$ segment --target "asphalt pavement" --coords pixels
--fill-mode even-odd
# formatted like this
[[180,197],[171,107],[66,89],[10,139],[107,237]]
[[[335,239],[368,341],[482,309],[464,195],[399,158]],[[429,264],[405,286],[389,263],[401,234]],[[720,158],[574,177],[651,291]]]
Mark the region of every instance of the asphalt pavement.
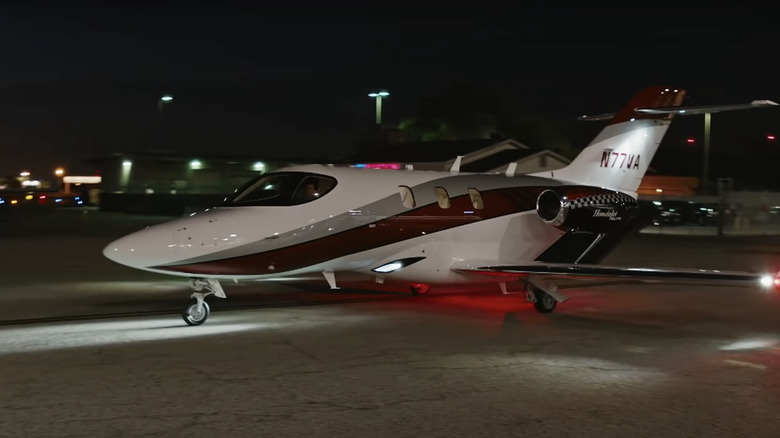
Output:
[[[178,313],[190,292],[183,280],[135,271],[103,259],[101,249],[113,238],[167,218],[64,209],[60,211],[0,212],[0,266],[4,274],[0,297],[0,437],[302,437],[720,437],[776,437],[780,435],[780,298],[776,293],[723,285],[643,285],[627,283],[565,289],[571,298],[550,315],[540,315],[519,296],[501,296],[497,291],[415,297],[304,291],[278,284],[224,285],[228,295],[203,326],[186,327]],[[639,234],[629,237],[603,263],[627,266],[691,267],[752,270],[780,268],[780,238],[769,236],[682,236]]]

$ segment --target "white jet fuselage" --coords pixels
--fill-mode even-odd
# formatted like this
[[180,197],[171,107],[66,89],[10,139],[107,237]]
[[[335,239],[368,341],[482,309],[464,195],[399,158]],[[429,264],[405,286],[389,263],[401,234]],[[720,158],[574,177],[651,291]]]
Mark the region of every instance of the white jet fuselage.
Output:
[[[536,212],[536,200],[540,192],[551,187],[561,186],[561,182],[546,178],[497,174],[478,174],[367,169],[312,165],[288,168],[284,171],[327,176],[338,181],[331,191],[310,202],[289,206],[221,206],[146,228],[112,242],[103,253],[112,260],[138,269],[178,276],[245,280],[303,276],[324,271],[365,273],[405,281],[432,283],[464,282],[464,275],[450,269],[453,263],[466,259],[530,261],[562,235],[562,230],[541,221]],[[393,272],[372,274],[372,270],[392,260],[419,258],[415,263]],[[404,203],[399,191],[414,196],[414,203]]]

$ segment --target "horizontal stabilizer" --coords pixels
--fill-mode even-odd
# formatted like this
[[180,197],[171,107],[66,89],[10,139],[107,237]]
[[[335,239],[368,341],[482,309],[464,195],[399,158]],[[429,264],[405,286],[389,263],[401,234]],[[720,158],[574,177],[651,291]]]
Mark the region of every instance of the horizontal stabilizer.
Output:
[[665,114],[688,115],[693,115],[726,111],[747,109],[774,106],[779,105],[771,100],[756,100],[750,103],[743,104],[708,105],[702,106],[676,107],[646,108],[636,108],[637,113],[652,114]]
[[596,115],[583,115],[578,117],[577,120],[584,121],[599,121],[610,120],[617,114],[613,112],[614,113],[607,113]]
[[[685,115],[696,115],[708,113],[715,113],[725,111],[738,110],[776,106],[779,104],[770,100],[755,100],[749,103],[739,104],[707,105],[701,106],[675,107],[640,107],[635,109],[636,113],[647,114],[673,114],[682,116]],[[598,121],[611,120],[617,113],[605,113],[597,115],[583,115],[577,118],[581,121]]]

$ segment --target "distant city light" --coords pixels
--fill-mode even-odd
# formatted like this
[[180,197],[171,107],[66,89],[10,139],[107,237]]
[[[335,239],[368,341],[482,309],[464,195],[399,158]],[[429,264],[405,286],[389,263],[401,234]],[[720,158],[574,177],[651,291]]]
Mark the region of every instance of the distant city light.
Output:
[[62,176],[64,173],[65,172],[64,169],[60,168],[56,168],[54,172],[56,176]]
[[84,176],[73,175],[69,176],[63,176],[63,183],[82,184],[96,184],[101,183],[103,177],[99,176]]
[[169,95],[163,95],[160,100],[165,101],[163,102],[168,102],[173,100],[173,97]]
[[262,162],[255,162],[252,166],[252,170],[255,171],[264,172],[265,170],[265,164]]
[[193,170],[201,169],[202,167],[202,162],[198,160],[191,160],[189,164],[190,169],[195,169]]

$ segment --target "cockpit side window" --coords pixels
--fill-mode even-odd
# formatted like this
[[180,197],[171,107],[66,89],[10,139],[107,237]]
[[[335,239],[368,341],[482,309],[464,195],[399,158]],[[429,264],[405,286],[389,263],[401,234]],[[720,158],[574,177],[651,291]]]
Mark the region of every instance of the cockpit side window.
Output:
[[335,185],[335,180],[319,176],[311,175],[304,178],[299,184],[294,194],[293,193],[292,204],[295,205],[310,202],[323,196],[331,190]]
[[271,173],[260,176],[250,181],[238,189],[223,202],[223,206],[290,206],[312,201],[323,196],[333,189],[337,183],[335,179],[329,176],[299,172],[281,172],[279,173]]
[[273,200],[283,197],[292,191],[291,184],[292,186],[291,175],[287,174],[270,174],[256,181],[236,194],[231,203],[242,204],[248,204],[274,202]]

